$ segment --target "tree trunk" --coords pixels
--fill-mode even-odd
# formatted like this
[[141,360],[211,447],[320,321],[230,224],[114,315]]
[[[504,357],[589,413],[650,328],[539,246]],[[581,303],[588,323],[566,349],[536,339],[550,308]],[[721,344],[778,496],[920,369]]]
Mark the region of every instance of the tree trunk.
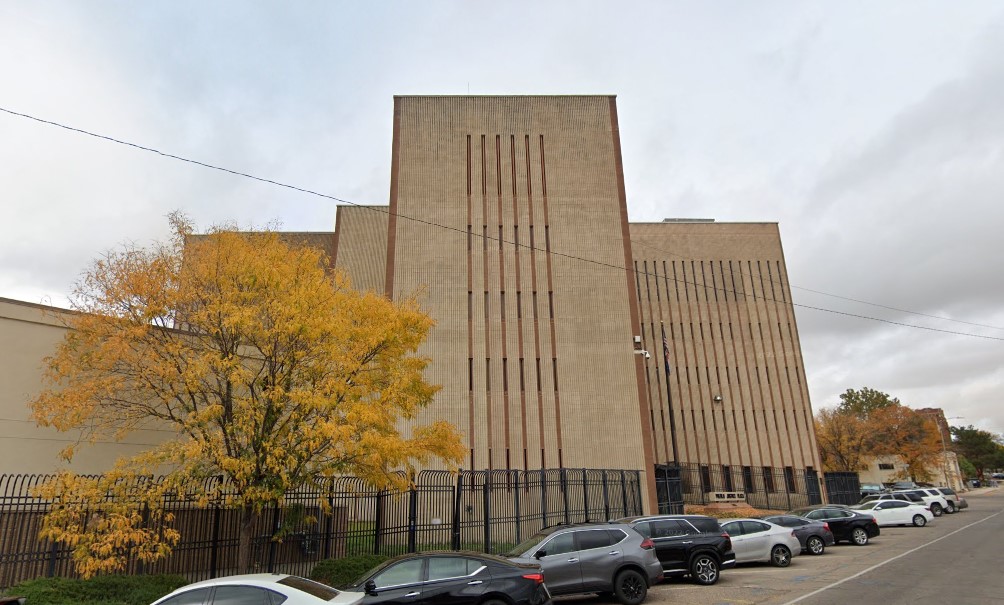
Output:
[[251,505],[244,504],[241,515],[238,548],[238,573],[252,573],[257,570],[251,569],[252,563],[252,548],[253,530],[258,514]]

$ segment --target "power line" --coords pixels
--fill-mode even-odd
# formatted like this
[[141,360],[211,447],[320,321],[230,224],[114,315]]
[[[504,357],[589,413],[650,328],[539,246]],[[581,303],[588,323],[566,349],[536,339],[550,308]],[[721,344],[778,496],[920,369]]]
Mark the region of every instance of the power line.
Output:
[[[871,302],[812,289],[798,286],[788,283],[788,287],[839,299],[873,306],[904,313],[916,315],[946,321],[954,322],[973,326],[999,330],[1004,330],[1004,327],[978,323],[941,316],[903,309],[878,303]],[[686,260],[697,260],[664,249],[645,242],[632,239],[630,241],[633,243]],[[783,287],[785,284],[772,278],[768,278],[769,281]],[[752,279],[754,276],[740,270],[740,274],[746,275]]]
[[[323,193],[270,179],[176,155],[145,146],[8,109],[0,105],[0,111],[8,114],[145,151],[179,161],[188,163],[331,200],[340,203],[383,213],[400,218],[466,235],[470,235],[491,241],[513,245],[555,256],[625,271],[630,269],[610,263],[549,250],[544,250],[516,242],[490,236],[398,213],[392,213],[388,207],[364,205]],[[998,341],[1004,341],[1003,338],[923,326],[786,301],[779,301],[770,297],[760,296],[762,300],[818,311],[905,327],[948,334]],[[697,287],[709,287],[706,285],[683,281],[666,276],[662,279],[691,284]],[[630,270],[635,273],[659,279],[659,276],[635,269]],[[717,291],[730,292],[726,289],[713,286]]]

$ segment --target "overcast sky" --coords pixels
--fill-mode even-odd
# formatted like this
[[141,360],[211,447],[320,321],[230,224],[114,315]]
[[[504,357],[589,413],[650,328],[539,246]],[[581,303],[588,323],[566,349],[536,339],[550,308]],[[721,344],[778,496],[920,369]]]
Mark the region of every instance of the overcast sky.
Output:
[[[832,405],[846,388],[875,387],[914,407],[942,407],[953,423],[1004,432],[1004,2],[998,2],[458,2],[76,2],[0,0],[0,107],[366,204],[388,203],[393,94],[617,94],[630,220],[658,221],[665,217],[708,217],[723,221],[775,221],[780,223],[814,409]],[[333,231],[334,202],[149,154],[0,112],[0,297],[61,305],[90,260],[123,241],[147,242],[168,236],[166,213],[180,208],[202,227],[229,220],[250,226],[278,220],[286,230]],[[982,337],[959,335],[850,317],[811,307]]]

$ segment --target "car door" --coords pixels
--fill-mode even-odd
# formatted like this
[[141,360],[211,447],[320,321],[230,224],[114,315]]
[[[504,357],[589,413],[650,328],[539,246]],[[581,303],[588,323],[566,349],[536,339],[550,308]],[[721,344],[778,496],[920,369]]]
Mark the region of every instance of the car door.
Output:
[[542,555],[537,558],[543,570],[546,583],[552,594],[563,594],[580,592],[582,583],[582,577],[577,548],[575,542],[574,532],[567,531],[554,535],[542,545],[538,552],[543,551]]
[[841,509],[827,508],[812,510],[804,516],[807,518],[828,523],[833,534],[836,540],[846,540],[850,539],[850,513],[845,514]]
[[[881,512],[884,516],[885,524],[891,525],[902,524],[907,524],[912,522],[912,516],[909,503],[897,500],[884,503]],[[880,524],[884,523],[880,519]]]
[[674,570],[687,569],[688,565],[687,557],[700,534],[692,525],[681,519],[657,519],[650,522],[651,538],[655,544],[656,551],[664,570]]
[[452,556],[432,556],[428,558],[426,580],[422,587],[421,599],[415,602],[446,605],[473,605],[480,602],[481,597],[491,580],[490,571],[480,560],[468,557]]
[[747,542],[744,528],[741,521],[731,521],[721,525],[723,531],[729,534],[737,562],[745,562],[750,560],[750,546]]
[[375,585],[375,589],[367,594],[364,600],[367,604],[398,605],[421,602],[422,592],[422,586],[425,576],[425,558],[406,559],[386,568],[370,579]]
[[745,520],[741,522],[743,529],[743,535],[748,551],[750,560],[759,560],[766,559],[769,555],[770,545],[770,538],[769,531],[771,526],[765,523],[758,521],[751,521]]
[[609,587],[614,573],[623,558],[622,547],[613,544],[611,532],[616,532],[624,536],[620,530],[610,530],[603,528],[575,531],[576,536],[583,589],[600,588]]

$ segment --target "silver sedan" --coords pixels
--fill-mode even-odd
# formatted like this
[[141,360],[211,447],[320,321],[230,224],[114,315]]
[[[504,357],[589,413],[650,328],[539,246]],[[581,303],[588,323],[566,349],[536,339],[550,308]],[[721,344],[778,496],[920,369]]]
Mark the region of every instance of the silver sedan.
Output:
[[736,563],[755,562],[766,562],[778,567],[788,567],[792,558],[801,552],[801,544],[792,529],[757,519],[735,519],[722,521],[722,529],[729,534],[736,556]]

